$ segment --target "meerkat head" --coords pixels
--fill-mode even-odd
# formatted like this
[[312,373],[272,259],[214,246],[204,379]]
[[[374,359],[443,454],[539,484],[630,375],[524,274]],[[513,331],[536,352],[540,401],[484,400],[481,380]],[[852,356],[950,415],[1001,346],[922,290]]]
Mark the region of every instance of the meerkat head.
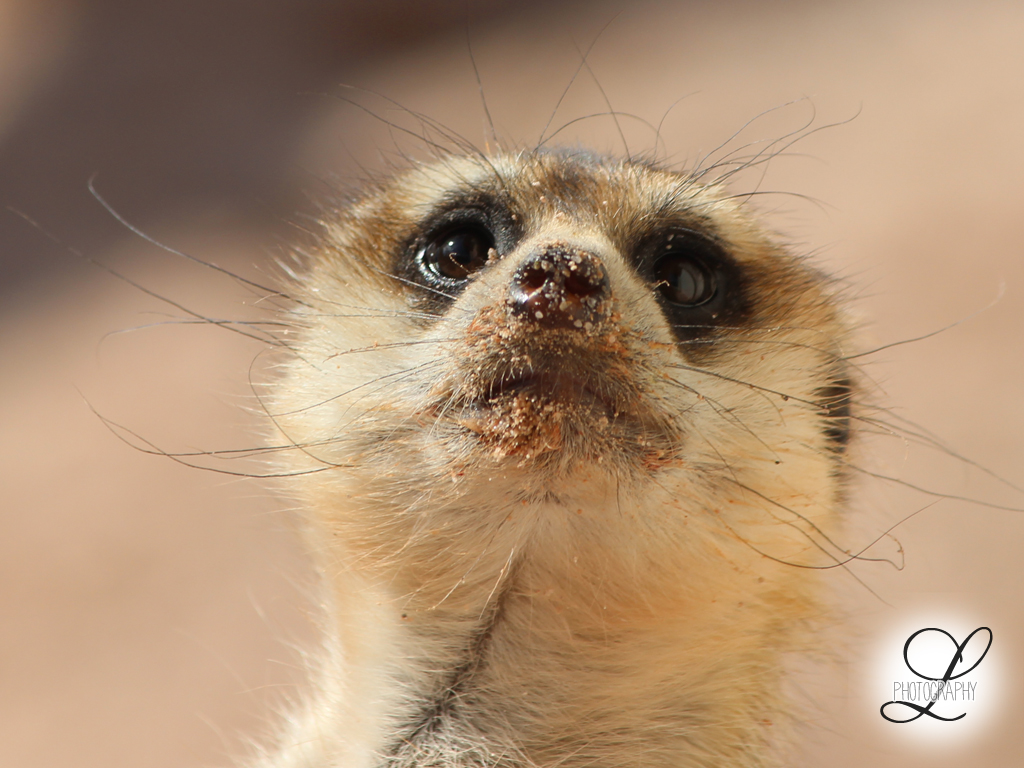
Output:
[[620,764],[633,759],[656,765],[765,765],[777,713],[779,657],[795,648],[817,611],[811,569],[837,561],[831,537],[841,506],[853,384],[842,354],[847,334],[826,280],[756,224],[739,200],[692,175],[578,152],[448,158],[401,173],[325,221],[326,235],[296,287],[294,357],[277,387],[272,411],[295,456],[294,471],[330,596],[332,661],[324,670],[324,695],[308,716],[327,755],[344,755],[349,764]]

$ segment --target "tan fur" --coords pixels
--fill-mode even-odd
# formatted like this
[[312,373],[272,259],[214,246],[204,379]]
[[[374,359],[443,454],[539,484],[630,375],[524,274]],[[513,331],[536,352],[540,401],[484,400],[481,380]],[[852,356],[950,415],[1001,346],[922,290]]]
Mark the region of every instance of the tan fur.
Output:
[[[842,448],[827,442],[835,380],[850,378],[842,362],[846,333],[825,279],[783,249],[721,190],[649,165],[562,153],[444,159],[400,174],[326,222],[327,237],[296,286],[293,351],[270,408],[291,450],[295,492],[308,516],[309,540],[324,579],[327,645],[314,697],[292,720],[268,766],[674,766],[763,766],[776,764],[790,707],[779,693],[785,655],[805,652],[821,614],[815,570],[842,555],[831,544],[843,498]],[[747,314],[692,345],[676,338],[650,284],[631,262],[628,247],[667,223],[709,231],[742,272]],[[492,256],[450,306],[441,305],[396,266],[417,242],[427,221],[457,196],[497,196],[520,231],[515,248]],[[545,331],[508,314],[505,297],[511,275],[530,253],[553,244],[599,255],[612,289],[600,321],[585,329]],[[501,394],[479,407],[506,369],[553,365],[551,359],[591,384],[596,402],[526,392]]]

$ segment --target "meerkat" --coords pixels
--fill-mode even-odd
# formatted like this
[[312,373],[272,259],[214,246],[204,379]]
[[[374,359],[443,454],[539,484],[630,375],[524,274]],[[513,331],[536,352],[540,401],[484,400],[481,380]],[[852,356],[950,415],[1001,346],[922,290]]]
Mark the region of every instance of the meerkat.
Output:
[[743,201],[697,174],[573,150],[440,157],[370,186],[355,203],[324,218],[324,236],[293,280],[290,352],[267,406],[290,457],[280,466],[305,517],[309,545],[322,578],[326,638],[310,699],[293,713],[263,768],[580,767],[769,766],[779,764],[794,716],[782,689],[786,657],[811,652],[824,612],[818,573],[846,556],[835,543],[842,520],[858,384],[844,353],[850,334],[832,282],[755,221]]

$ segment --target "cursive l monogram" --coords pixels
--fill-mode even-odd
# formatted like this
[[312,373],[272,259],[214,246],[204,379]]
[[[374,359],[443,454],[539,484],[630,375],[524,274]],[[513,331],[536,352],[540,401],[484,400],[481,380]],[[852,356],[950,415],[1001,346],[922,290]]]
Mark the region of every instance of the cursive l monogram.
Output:
[[[967,674],[976,668],[985,657],[992,644],[992,631],[987,627],[980,627],[972,632],[963,642],[958,644],[954,637],[947,631],[933,627],[919,630],[911,635],[904,645],[903,656],[908,668],[916,675],[924,680],[939,682],[927,705],[923,706],[907,701],[895,700],[889,701],[881,706],[880,713],[885,720],[895,723],[904,723],[911,722],[925,715],[938,720],[950,722],[965,717],[966,712],[954,717],[943,717],[932,710],[942,691],[950,680],[954,680]],[[915,669],[910,660],[910,648],[915,639],[927,632],[937,632],[949,638],[956,649],[942,677],[934,677],[926,675]],[[974,636],[983,631],[989,636],[987,644],[978,659],[968,668],[954,675],[955,666],[963,662],[964,651]],[[902,719],[897,719],[886,714],[886,709],[893,706],[909,708],[918,714]]]

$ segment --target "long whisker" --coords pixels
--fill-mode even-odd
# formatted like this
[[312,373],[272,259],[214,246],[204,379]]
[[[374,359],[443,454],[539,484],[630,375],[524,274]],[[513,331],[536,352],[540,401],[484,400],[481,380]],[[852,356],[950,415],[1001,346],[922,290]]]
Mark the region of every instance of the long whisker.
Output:
[[429,361],[381,375],[314,403],[289,411],[273,414],[273,417],[291,416],[324,406],[360,390],[385,380],[402,376],[421,370],[439,365],[439,361]]
[[92,175],[87,184],[87,188],[95,200],[119,223],[138,237],[164,251],[230,277],[248,287],[263,294],[278,295],[295,302],[294,298],[281,293],[279,289],[271,288],[239,275],[227,269],[189,254],[159,241],[130,222],[105,199],[100,194],[95,186],[96,176]]
[[[229,470],[196,463],[185,460],[188,454],[178,454],[162,450],[152,442],[131,429],[104,416],[86,401],[87,405],[93,413],[113,435],[132,448],[145,454],[160,456],[171,460],[184,466],[230,476],[262,479],[271,478],[283,478],[299,476],[317,473],[325,470],[352,466],[345,464],[336,464],[311,469],[282,472],[274,472],[258,473]],[[136,442],[126,439],[126,434],[132,437]]]
[[542,130],[533,151],[536,155],[552,137],[546,135],[562,103],[578,77],[590,53],[604,32],[617,17],[617,15],[610,18],[601,29],[597,33],[584,53],[582,54],[580,63],[562,92],[556,104]]
[[850,355],[844,359],[850,360],[876,354],[881,351],[892,348],[929,339],[939,335],[959,326],[975,318],[1000,303],[1005,295],[1006,287],[1005,281],[1000,281],[999,288],[996,296],[987,305],[956,321],[936,330],[914,337],[887,343],[869,350]]

